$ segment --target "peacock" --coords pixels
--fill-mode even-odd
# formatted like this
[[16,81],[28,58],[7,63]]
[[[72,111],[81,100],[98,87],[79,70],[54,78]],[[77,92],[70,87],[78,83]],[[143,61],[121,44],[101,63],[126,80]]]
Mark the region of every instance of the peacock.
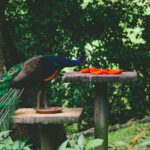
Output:
[[[84,55],[82,56],[78,59],[74,60],[68,59],[62,56],[41,55],[38,55],[28,60],[24,63],[19,64],[11,68],[0,77],[0,125],[2,124],[9,115],[11,111],[15,109],[14,107],[17,101],[21,96],[24,90],[27,89],[33,88],[37,85],[40,85],[41,89],[38,93],[37,96],[37,108],[40,108],[40,100],[43,88],[41,87],[43,86],[49,81],[50,81],[56,77],[56,76],[60,71],[62,69],[66,67],[71,67],[80,65],[80,64],[86,60]],[[45,109],[47,106],[47,102],[46,99],[44,105]]]

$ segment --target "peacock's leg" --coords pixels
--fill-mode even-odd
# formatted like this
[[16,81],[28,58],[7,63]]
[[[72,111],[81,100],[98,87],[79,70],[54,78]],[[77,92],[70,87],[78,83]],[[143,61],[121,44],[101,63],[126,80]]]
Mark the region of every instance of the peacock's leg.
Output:
[[47,95],[47,93],[45,89],[43,93],[44,104],[44,108],[48,108]]
[[37,107],[39,110],[40,106],[40,101],[42,93],[42,90],[40,90],[37,94]]

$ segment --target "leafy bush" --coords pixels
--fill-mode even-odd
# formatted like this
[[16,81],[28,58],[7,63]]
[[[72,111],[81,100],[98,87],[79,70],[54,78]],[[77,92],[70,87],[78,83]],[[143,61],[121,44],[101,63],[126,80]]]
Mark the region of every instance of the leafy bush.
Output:
[[8,150],[31,150],[30,145],[27,145],[27,141],[25,140],[23,141],[19,140],[13,141],[9,135],[10,131],[4,131],[0,132],[0,149],[3,150],[3,149]]
[[78,137],[79,138],[75,137],[71,139],[66,140],[64,143],[62,143],[58,149],[59,150],[90,150],[102,145],[103,141],[104,140],[98,139],[88,139],[83,136],[83,134],[82,134]]

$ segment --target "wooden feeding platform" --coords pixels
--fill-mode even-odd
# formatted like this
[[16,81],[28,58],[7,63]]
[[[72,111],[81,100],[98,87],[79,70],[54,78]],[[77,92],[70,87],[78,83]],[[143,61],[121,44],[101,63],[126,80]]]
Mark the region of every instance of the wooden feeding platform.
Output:
[[74,72],[73,73],[69,73],[64,76],[63,80],[66,82],[81,83],[81,82],[88,83],[105,83],[120,82],[128,82],[135,81],[137,78],[137,73],[135,72],[122,72],[121,74],[113,75],[96,75],[88,73]]
[[36,111],[32,108],[21,108],[19,109],[15,112],[14,123],[32,124],[45,124],[54,123],[58,124],[71,123],[75,123],[79,122],[79,120],[83,110],[82,108],[64,108],[61,113],[47,114],[40,114],[36,113]]
[[73,72],[74,73],[69,73],[65,75],[63,79],[65,83],[66,82],[77,83],[83,84],[87,83],[91,83],[95,84],[95,91],[94,110],[94,116],[95,132],[95,136],[96,138],[100,138],[104,140],[103,145],[95,149],[98,150],[107,150],[108,148],[108,110],[107,91],[107,85],[108,83],[123,82],[131,82],[136,81],[137,77],[137,73],[135,72],[122,72],[121,74],[115,75],[94,75],[89,73]]
[[[65,139],[59,140],[61,135],[62,129],[61,124],[72,123],[78,123],[82,114],[83,110],[82,108],[63,108],[62,112],[61,113],[49,114],[39,114],[32,108],[21,108],[17,110],[16,109],[14,117],[13,122],[17,124],[30,124],[34,125],[41,124],[40,134],[41,140],[41,150],[56,150],[58,147]],[[57,143],[56,143],[57,141],[61,141]]]

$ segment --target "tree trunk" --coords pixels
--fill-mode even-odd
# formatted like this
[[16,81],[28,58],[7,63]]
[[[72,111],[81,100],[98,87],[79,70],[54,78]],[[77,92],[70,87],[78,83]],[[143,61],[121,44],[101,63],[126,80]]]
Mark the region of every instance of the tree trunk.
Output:
[[4,12],[8,2],[8,0],[0,0],[0,74],[4,72],[4,67],[9,68],[15,64],[20,62],[21,61],[20,58],[22,58],[15,48],[15,47],[11,39],[10,34],[8,29],[8,25],[6,20],[5,17],[5,12]]

